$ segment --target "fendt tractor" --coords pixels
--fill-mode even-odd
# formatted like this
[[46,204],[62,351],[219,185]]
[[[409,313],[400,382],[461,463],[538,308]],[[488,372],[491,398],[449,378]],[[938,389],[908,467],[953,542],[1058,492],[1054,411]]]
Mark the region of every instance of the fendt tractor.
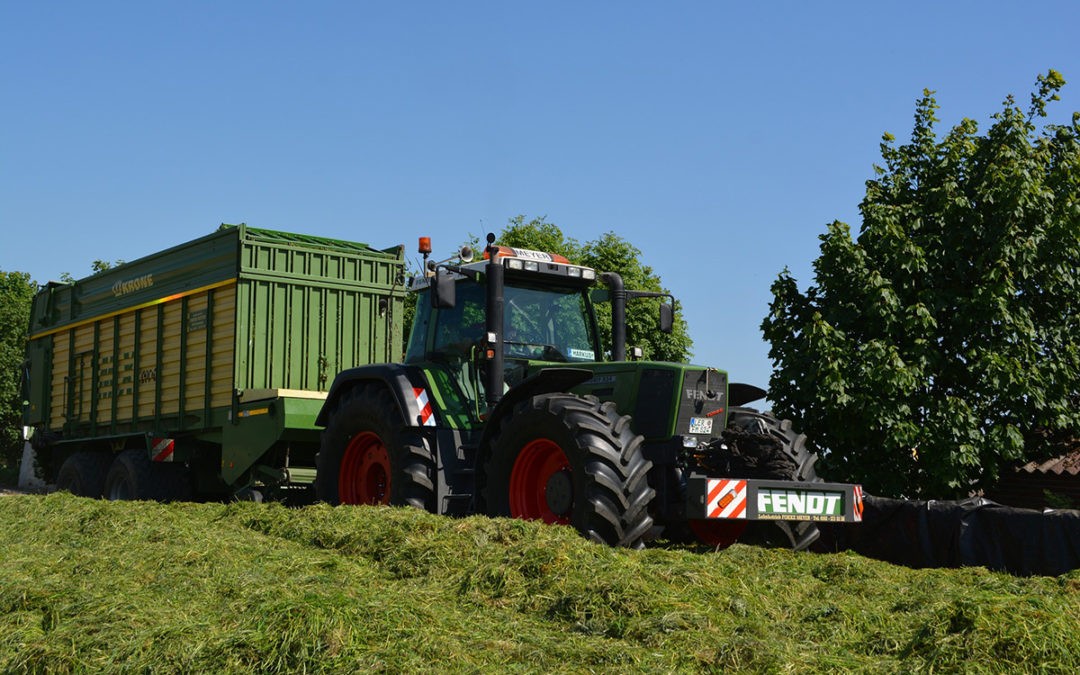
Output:
[[[671,331],[674,299],[669,294],[626,290],[619,275],[579,266],[558,255],[500,246],[490,234],[480,261],[466,248],[448,260],[432,261],[430,239],[419,239],[425,269],[408,283],[417,307],[403,358],[399,362],[405,303],[403,246],[380,250],[362,244],[262,230],[241,225],[71,284],[49,284],[35,297],[25,374],[26,425],[42,476],[79,495],[117,499],[233,498],[413,506],[438,514],[507,516],[570,525],[595,542],[636,548],[657,537],[723,546],[741,537],[782,540],[800,550],[818,538],[817,522],[861,521],[862,495],[858,485],[825,483],[814,473],[815,458],[789,423],[744,406],[766,396],[758,387],[728,382],[726,373],[715,368],[626,358],[626,303],[659,298],[659,329]],[[606,349],[598,327],[597,308],[611,312],[611,331]]]

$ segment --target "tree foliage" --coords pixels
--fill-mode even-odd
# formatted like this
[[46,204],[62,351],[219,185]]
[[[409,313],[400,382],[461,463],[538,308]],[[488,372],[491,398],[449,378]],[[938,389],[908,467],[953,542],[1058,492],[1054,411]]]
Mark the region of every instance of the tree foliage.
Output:
[[[24,361],[32,301],[38,287],[26,272],[0,272],[0,470],[15,471],[21,459],[23,399],[21,388],[22,382],[22,365]],[[123,263],[121,259],[114,262],[98,259],[90,264],[93,275]],[[61,281],[72,284],[77,279],[65,271],[60,275]]]
[[31,302],[37,287],[25,272],[0,272],[0,468],[13,469],[18,466],[21,457],[22,443],[21,435],[23,403],[21,388],[21,377],[29,323]]
[[917,104],[911,141],[899,146],[885,133],[881,147],[883,163],[867,183],[857,240],[843,222],[833,222],[823,236],[813,284],[803,293],[786,270],[772,285],[773,300],[762,326],[775,368],[769,395],[780,413],[796,418],[821,448],[832,477],[859,481],[876,494],[947,497],[992,484],[1002,469],[1018,461],[1046,457],[1080,433],[1080,113],[1074,113],[1070,125],[1045,124],[1047,107],[1065,82],[1053,71],[1039,78],[1027,112],[1010,95],[984,135],[966,118],[940,139],[936,134],[938,104],[929,90]]
[[[520,215],[512,219],[497,237],[497,242],[503,245],[525,248],[563,255],[573,262],[595,268],[599,272],[615,272],[621,275],[626,289],[668,293],[660,278],[651,267],[642,263],[642,251],[614,232],[607,232],[596,239],[583,244],[572,238],[566,237],[558,226],[542,217],[527,221]],[[626,314],[627,346],[641,346],[645,359],[681,362],[687,361],[692,343],[685,320],[677,312],[673,332],[666,335],[659,330],[659,299],[633,299],[628,302]],[[611,350],[611,317],[610,304],[606,302],[598,306],[598,319],[604,350]]]
[[[91,271],[92,275],[111,269],[124,263],[124,261],[119,259],[114,262],[107,261],[102,259],[95,259],[91,264]],[[68,272],[63,272],[60,276],[60,280],[65,283],[74,283],[78,279]]]

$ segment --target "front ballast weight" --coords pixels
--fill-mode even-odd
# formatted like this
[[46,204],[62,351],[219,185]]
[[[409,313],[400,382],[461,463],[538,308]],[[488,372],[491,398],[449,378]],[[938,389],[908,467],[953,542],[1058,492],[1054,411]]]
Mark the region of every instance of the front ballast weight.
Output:
[[[858,485],[824,482],[815,472],[816,454],[808,449],[805,435],[795,432],[791,422],[748,408],[735,406],[729,410],[728,425],[717,438],[685,449],[681,464],[684,478],[685,514],[692,530],[703,543],[724,546],[739,538],[749,524],[771,520],[785,534],[792,548],[800,550],[810,547],[821,535],[817,523],[861,523],[863,511],[862,490]],[[757,530],[758,538],[765,531]]]
[[687,518],[744,521],[762,520],[824,522],[861,522],[863,507],[861,486],[851,484],[822,482],[813,468],[817,456],[805,448],[805,436],[792,432],[790,422],[746,408],[732,408],[729,425],[718,438],[689,450],[686,463],[689,470],[686,486]]
[[817,482],[800,482],[738,478],[718,478],[692,474],[687,481],[687,517],[694,519],[745,521],[799,521],[845,523],[857,523],[862,521],[863,509],[863,494],[859,485]]

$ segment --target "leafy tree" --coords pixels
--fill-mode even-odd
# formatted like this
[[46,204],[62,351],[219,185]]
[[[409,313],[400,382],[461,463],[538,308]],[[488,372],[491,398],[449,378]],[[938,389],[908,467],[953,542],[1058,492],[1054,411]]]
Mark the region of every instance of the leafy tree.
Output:
[[[95,259],[91,264],[92,275],[102,272],[124,263],[123,259],[112,262],[100,259]],[[73,283],[78,280],[68,272],[63,272],[60,276],[60,280],[65,283]]]
[[31,301],[38,287],[25,272],[0,272],[0,468],[11,474],[16,469],[21,458],[22,445],[21,430],[22,405],[21,376],[29,324]]
[[[31,304],[38,287],[25,272],[0,272],[0,471],[13,475],[21,461],[22,447],[22,427],[23,399],[21,388],[22,380],[22,367],[27,342]],[[120,260],[112,262],[98,259],[91,263],[92,274],[96,274],[124,262]],[[67,272],[61,274],[61,281],[72,283],[77,280]]]
[[[511,219],[497,238],[499,244],[543,251],[563,255],[573,262],[593,267],[602,272],[615,272],[621,275],[627,289],[660,292],[666,292],[659,277],[652,268],[641,263],[642,251],[613,232],[606,233],[596,240],[581,244],[576,240],[565,236],[558,226],[542,217],[527,221],[520,215]],[[674,330],[670,335],[659,331],[659,299],[633,299],[627,305],[627,345],[642,347],[646,359],[681,362],[687,360],[692,343],[685,320],[677,312]],[[598,318],[604,349],[610,349],[611,323],[610,306],[605,302],[598,308]]]
[[582,264],[583,246],[575,239],[566,237],[559,227],[542,216],[526,222],[523,214],[510,219],[497,238],[497,243],[504,245],[530,249],[564,256],[575,263]]
[[1073,113],[1071,125],[1038,124],[1065,82],[1053,69],[1039,78],[1026,113],[1009,96],[984,136],[973,121],[965,118],[940,140],[935,133],[937,103],[929,90],[917,104],[911,141],[898,147],[887,133],[880,147],[885,166],[877,167],[860,206],[862,225],[854,241],[846,224],[834,221],[822,237],[821,252],[814,264],[815,283],[802,293],[786,269],[774,283],[770,312],[762,324],[774,365],[770,396],[779,412],[795,418],[822,449],[826,467],[834,477],[861,481],[872,493],[943,498],[993,484],[1002,468],[1019,461],[1044,457],[1080,430],[1080,113]]

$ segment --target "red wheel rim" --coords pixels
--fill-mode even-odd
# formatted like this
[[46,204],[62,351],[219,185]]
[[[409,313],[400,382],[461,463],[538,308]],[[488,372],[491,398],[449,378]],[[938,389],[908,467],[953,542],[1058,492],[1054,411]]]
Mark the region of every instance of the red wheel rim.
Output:
[[351,439],[345,451],[339,476],[339,501],[344,504],[386,505],[390,503],[390,466],[389,453],[377,434],[370,432],[362,432]]
[[718,549],[726,548],[736,542],[746,528],[746,522],[724,519],[693,519],[688,521],[690,527],[700,542]]
[[548,495],[549,485],[570,485],[570,465],[566,455],[559,445],[547,439],[537,439],[524,446],[517,457],[510,476],[509,495],[510,513],[512,517],[530,520],[540,520],[549,524],[569,524],[572,510],[572,498],[565,500],[569,505],[558,514],[552,509]]

